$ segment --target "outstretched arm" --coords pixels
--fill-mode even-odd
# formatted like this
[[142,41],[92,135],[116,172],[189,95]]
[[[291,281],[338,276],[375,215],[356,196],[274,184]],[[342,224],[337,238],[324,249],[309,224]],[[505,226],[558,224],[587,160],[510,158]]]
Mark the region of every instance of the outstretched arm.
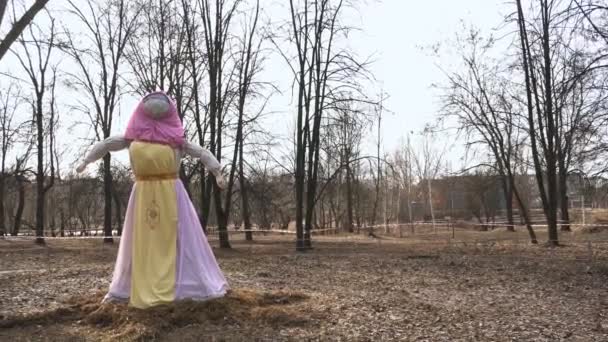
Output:
[[106,139],[95,144],[92,149],[88,152],[83,161],[77,168],[76,171],[80,174],[85,169],[88,164],[92,163],[105,156],[107,153],[117,151],[124,149],[128,147],[131,142],[127,140],[122,136],[114,136]]
[[225,187],[225,182],[222,173],[222,169],[221,165],[212,153],[197,144],[186,142],[183,147],[183,152],[191,157],[200,159],[203,164],[214,176],[219,187],[222,189]]

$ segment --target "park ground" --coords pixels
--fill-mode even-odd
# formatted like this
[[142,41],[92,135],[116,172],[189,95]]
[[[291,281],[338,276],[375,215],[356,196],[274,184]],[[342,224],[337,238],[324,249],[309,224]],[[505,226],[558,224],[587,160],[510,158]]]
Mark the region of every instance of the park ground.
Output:
[[563,247],[553,248],[528,244],[524,231],[513,233],[496,230],[489,232],[457,231],[453,240],[448,232],[398,238],[393,236],[341,235],[314,237],[314,249],[304,253],[295,252],[291,235],[256,235],[254,243],[243,241],[240,235],[233,235],[233,250],[219,250],[215,239],[210,242],[233,290],[224,298],[203,303],[183,302],[142,311],[119,304],[99,304],[110,282],[117,245],[109,246],[98,240],[48,240],[47,246],[36,246],[30,241],[0,240],[0,341],[19,341],[316,341],[608,341],[608,234],[562,233]]

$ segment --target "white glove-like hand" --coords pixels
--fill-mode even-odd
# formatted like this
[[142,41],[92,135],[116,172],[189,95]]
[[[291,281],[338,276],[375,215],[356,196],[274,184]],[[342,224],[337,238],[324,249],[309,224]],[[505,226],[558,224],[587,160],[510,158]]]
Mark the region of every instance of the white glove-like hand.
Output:
[[220,189],[220,190],[224,190],[226,187],[226,182],[221,172],[218,172],[215,176],[214,174],[217,185]]
[[83,162],[77,166],[76,171],[77,173],[81,173],[86,169],[87,165],[87,163]]

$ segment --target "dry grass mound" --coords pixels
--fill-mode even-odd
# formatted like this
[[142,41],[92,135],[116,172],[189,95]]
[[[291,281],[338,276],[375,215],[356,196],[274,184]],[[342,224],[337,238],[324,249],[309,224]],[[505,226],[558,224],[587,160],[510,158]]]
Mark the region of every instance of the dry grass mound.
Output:
[[100,304],[104,293],[98,293],[92,296],[75,297],[66,302],[65,306],[54,310],[0,319],[0,329],[5,328],[22,327],[30,325],[46,326],[62,323],[72,323],[83,324],[103,331],[105,340],[144,340],[156,338],[161,332],[166,332],[190,325],[227,324],[254,323],[258,325],[273,327],[278,326],[300,326],[308,323],[307,315],[299,309],[297,304],[308,299],[306,294],[295,292],[260,292],[248,289],[236,289],[228,293],[225,297],[204,302],[182,301],[142,310],[129,307],[125,304]]

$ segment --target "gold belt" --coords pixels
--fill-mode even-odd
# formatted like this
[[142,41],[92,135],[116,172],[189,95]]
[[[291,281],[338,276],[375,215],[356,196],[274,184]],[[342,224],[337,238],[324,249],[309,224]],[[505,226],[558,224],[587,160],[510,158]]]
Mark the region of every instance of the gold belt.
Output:
[[170,180],[177,179],[178,177],[177,173],[169,173],[165,174],[149,175],[136,176],[136,180],[139,181],[155,181]]

